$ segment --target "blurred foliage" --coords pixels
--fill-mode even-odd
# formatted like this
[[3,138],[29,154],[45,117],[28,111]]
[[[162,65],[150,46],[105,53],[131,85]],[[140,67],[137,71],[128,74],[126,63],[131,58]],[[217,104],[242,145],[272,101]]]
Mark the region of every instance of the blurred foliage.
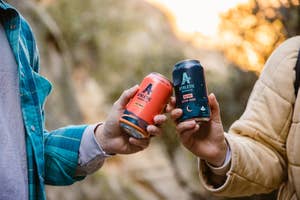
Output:
[[[48,9],[60,28],[69,47],[75,63],[74,68],[84,68],[104,89],[106,98],[109,104],[117,99],[123,90],[135,84],[140,83],[144,76],[153,71],[156,71],[170,78],[173,66],[177,61],[191,57],[183,51],[188,48],[197,53],[198,49],[178,39],[172,31],[168,18],[160,11],[148,4],[137,0],[120,1],[118,0],[86,0],[84,7],[81,0],[74,0],[71,5],[68,0],[58,0],[53,4],[48,5]],[[251,88],[257,77],[253,74],[238,69],[233,65],[222,65],[228,71],[225,75],[218,70],[207,68],[206,72],[209,91],[216,93],[218,98],[221,103],[223,120],[226,129],[242,112],[248,97]],[[195,57],[202,60],[201,52]],[[210,52],[213,55],[217,53]],[[216,60],[221,59],[217,57]]]
[[249,72],[238,69],[238,66],[232,65],[228,65],[227,70],[229,71],[226,77],[220,78],[225,75],[223,75],[213,71],[207,71],[207,77],[214,77],[207,80],[209,86],[210,86],[209,90],[215,93],[220,103],[221,114],[223,125],[225,130],[228,130],[230,126],[243,112],[250,94],[251,89],[256,81],[257,77],[254,73],[249,73]]
[[231,9],[227,12],[221,15],[220,32],[221,40],[223,41],[222,46],[226,56],[232,61],[242,68],[258,72],[260,72],[265,62],[275,47],[279,45],[284,40],[289,37],[300,34],[300,11],[299,0],[251,0],[247,3],[239,5]]
[[153,71],[157,71],[166,75],[171,74],[173,63],[184,58],[180,48],[180,44],[172,32],[170,26],[167,22],[166,16],[150,5],[145,3],[140,3],[136,0],[121,1],[117,0],[86,0],[83,7],[81,0],[73,0],[71,5],[69,0],[61,0],[49,7],[49,11],[57,22],[62,31],[73,54],[77,67],[82,67],[89,69],[90,73],[102,86],[106,88],[105,92],[110,96],[109,101],[114,100],[119,97],[121,91],[128,87],[139,83],[145,75]]

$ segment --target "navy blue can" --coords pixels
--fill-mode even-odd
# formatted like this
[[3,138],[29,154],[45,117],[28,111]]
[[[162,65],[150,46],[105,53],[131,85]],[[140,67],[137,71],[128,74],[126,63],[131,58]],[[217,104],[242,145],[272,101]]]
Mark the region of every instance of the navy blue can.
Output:
[[210,117],[210,108],[208,102],[207,90],[205,80],[204,70],[199,61],[197,60],[184,60],[175,64],[172,75],[173,75],[173,82],[176,98],[176,107],[183,109],[183,115],[177,120],[180,122],[191,119],[195,120],[197,122],[205,121],[209,121]]

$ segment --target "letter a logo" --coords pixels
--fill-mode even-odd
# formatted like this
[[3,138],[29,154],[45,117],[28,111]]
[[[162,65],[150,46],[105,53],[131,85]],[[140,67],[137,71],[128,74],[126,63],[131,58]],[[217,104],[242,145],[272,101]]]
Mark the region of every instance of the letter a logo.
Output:
[[152,84],[151,83],[141,92],[143,93],[147,92],[147,95],[150,95],[152,91]]
[[183,85],[187,83],[190,84],[190,79],[191,79],[187,74],[185,71],[182,76],[182,81],[181,85]]

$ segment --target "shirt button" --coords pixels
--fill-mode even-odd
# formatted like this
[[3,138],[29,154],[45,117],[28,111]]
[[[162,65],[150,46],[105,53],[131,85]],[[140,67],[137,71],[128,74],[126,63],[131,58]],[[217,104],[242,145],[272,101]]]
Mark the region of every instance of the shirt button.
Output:
[[15,29],[17,27],[15,26],[17,25],[13,24],[11,26],[10,24],[10,29]]
[[32,131],[35,131],[35,127],[33,125],[30,127]]

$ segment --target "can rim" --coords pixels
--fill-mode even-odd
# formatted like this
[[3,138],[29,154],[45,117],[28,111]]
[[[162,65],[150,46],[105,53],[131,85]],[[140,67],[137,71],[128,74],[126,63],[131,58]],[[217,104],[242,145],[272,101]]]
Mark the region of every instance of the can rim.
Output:
[[129,121],[122,118],[121,119],[120,117],[119,122],[124,123],[130,126],[135,129],[139,132],[140,132],[142,136],[146,138],[147,137],[149,137],[149,133],[140,127],[133,123]]
[[200,61],[196,59],[187,59],[179,61],[174,65],[174,68],[176,68],[185,63],[192,62],[196,64],[197,64],[201,65]]
[[165,76],[157,72],[152,72],[149,74],[153,74],[158,76],[169,82],[171,85],[172,87],[173,85],[172,81],[171,81]]

